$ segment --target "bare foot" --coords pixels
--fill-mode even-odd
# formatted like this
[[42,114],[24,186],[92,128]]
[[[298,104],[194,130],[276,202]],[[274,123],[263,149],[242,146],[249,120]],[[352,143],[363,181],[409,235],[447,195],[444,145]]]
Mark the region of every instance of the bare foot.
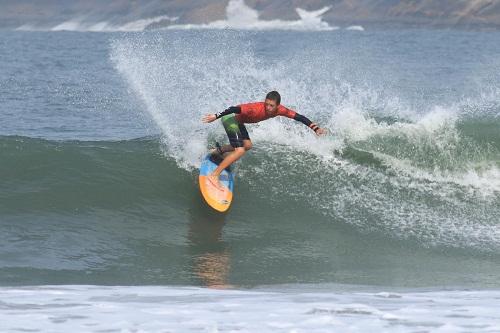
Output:
[[219,180],[219,177],[212,174],[211,174],[207,176],[208,180],[219,190],[223,191],[224,189],[222,185]]

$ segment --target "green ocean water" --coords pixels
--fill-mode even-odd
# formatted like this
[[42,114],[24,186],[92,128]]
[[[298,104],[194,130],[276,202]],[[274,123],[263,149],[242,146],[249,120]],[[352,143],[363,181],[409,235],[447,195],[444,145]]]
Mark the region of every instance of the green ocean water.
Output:
[[[4,57],[0,58],[0,207],[0,284],[4,286],[59,284],[138,285],[254,286],[292,284],[341,284],[391,287],[476,288],[499,288],[500,264],[500,150],[498,33],[419,31],[330,32],[320,33],[283,32],[255,33],[230,32],[151,32],[138,34],[1,32],[0,37]],[[281,91],[284,103],[328,128],[332,135],[319,139],[300,124],[283,118],[247,126],[255,147],[236,165],[236,200],[228,213],[222,216],[210,210],[202,200],[197,186],[197,167],[208,146],[225,139],[221,123],[205,125],[199,120],[204,113],[217,112],[231,105],[261,99],[270,88]],[[280,48],[269,47],[269,40],[280,40]]]

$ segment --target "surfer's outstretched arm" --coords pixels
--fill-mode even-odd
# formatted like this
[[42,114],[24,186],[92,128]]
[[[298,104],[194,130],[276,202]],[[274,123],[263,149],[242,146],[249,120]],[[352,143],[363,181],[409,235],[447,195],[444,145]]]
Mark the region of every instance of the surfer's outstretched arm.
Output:
[[205,115],[202,119],[203,122],[208,123],[220,118],[226,115],[233,114],[237,114],[241,113],[241,108],[238,106],[232,106],[227,109],[221,112],[215,114],[211,114]]
[[310,128],[318,135],[322,135],[326,133],[326,130],[325,130],[321,128],[315,123],[314,123],[305,116],[298,113],[295,113],[295,115],[293,118],[293,119],[302,123]]

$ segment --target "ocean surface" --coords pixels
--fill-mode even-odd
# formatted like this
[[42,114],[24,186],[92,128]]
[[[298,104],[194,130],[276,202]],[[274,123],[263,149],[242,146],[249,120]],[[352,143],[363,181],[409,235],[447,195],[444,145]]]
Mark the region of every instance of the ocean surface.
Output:
[[[0,331],[4,331],[243,332],[368,332],[500,332],[500,124],[500,33],[433,30],[248,31],[188,29],[141,32],[0,31]],[[199,194],[196,172],[202,157],[215,141],[227,142],[221,123],[202,124],[201,117],[240,103],[263,100],[268,90],[279,90],[283,103],[328,129],[330,135],[319,138],[301,124],[285,118],[247,125],[254,147],[236,166],[235,200],[227,215],[209,210]]]

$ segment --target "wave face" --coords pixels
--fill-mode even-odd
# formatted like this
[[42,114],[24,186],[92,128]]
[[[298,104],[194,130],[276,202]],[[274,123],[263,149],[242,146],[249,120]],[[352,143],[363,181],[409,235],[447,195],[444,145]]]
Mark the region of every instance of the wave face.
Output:
[[[443,285],[498,286],[500,239],[500,103],[500,83],[494,34],[437,32],[340,32],[316,34],[299,32],[167,31],[159,33],[113,35],[91,34],[34,34],[18,32],[10,39],[14,48],[30,37],[37,54],[21,54],[18,64],[43,64],[18,73],[0,85],[6,101],[2,106],[1,138],[0,189],[0,284],[78,283],[99,284],[166,284],[251,285],[296,282],[324,282],[416,286]],[[200,159],[214,140],[226,141],[221,124],[201,124],[201,115],[216,112],[235,104],[262,99],[267,91],[275,89],[282,93],[284,103],[329,129],[331,135],[317,139],[306,127],[287,119],[274,119],[248,127],[255,148],[237,164],[236,199],[228,215],[213,214],[201,200],[196,181]],[[81,50],[92,50],[85,63],[72,63]],[[140,136],[137,113],[150,120]],[[42,46],[68,45],[56,55]],[[9,73],[10,67],[0,66],[0,73]],[[60,56],[60,62],[42,62]],[[54,71],[47,82],[46,70]],[[68,127],[70,136],[59,133]],[[49,52],[39,59],[38,52]],[[92,112],[82,106],[93,105]]]
[[[440,244],[455,247],[468,247],[497,250],[500,240],[497,219],[499,211],[500,175],[499,162],[500,136],[496,130],[500,124],[495,114],[498,110],[498,104],[471,105],[468,100],[447,105],[425,105],[426,109],[418,112],[370,87],[355,87],[341,79],[336,79],[331,70],[338,59],[327,56],[304,63],[301,52],[283,62],[264,64],[254,57],[251,46],[230,48],[231,41],[223,38],[224,42],[204,46],[202,53],[196,41],[177,50],[176,41],[156,40],[152,45],[133,38],[114,42],[111,55],[117,69],[146,104],[147,110],[163,131],[167,153],[184,168],[196,167],[209,137],[218,135],[221,126],[211,126],[212,133],[207,133],[197,116],[200,112],[219,110],[232,102],[260,99],[262,86],[286,92],[286,102],[331,130],[332,135],[320,141],[304,129],[281,120],[262,123],[251,130],[257,148],[242,164],[240,174],[256,192],[263,191],[270,200],[307,202],[310,207],[337,221],[345,221],[364,230],[375,230],[405,239],[410,238],[427,245]],[[177,99],[188,85],[190,89],[189,102],[198,106],[196,110],[185,110],[185,99]]]

